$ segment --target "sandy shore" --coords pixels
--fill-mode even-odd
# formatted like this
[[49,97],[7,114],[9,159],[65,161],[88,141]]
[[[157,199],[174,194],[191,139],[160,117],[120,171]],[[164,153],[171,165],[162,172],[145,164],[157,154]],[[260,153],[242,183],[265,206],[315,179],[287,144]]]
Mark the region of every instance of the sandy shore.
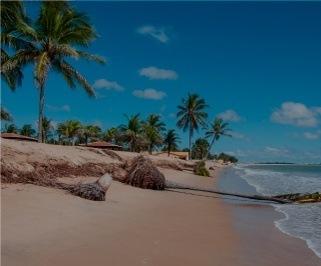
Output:
[[[32,185],[14,184],[2,184],[1,195],[2,206],[1,211],[1,256],[2,265],[10,266],[97,265],[189,265],[265,266],[276,265],[307,266],[321,265],[321,261],[308,249],[303,241],[287,236],[276,229],[273,225],[276,213],[271,207],[258,205],[239,205],[224,201],[216,196],[202,193],[159,191],[144,190],[114,181],[107,193],[105,202],[95,202],[76,197],[64,191]],[[38,171],[38,177],[49,174],[59,168],[55,175],[64,174],[78,175],[89,169],[95,176],[62,178],[66,181],[75,180],[85,181],[96,180],[100,173],[111,164],[119,165],[124,160],[133,158],[133,153],[117,152],[118,156],[84,148],[9,141],[1,141],[1,164],[8,170],[1,173],[8,179],[15,178],[25,171],[32,174]],[[201,186],[206,188],[215,186],[217,178],[211,178],[196,176],[182,169],[190,167],[191,162],[149,156],[165,175],[166,179],[191,185]],[[88,163],[92,164],[90,168],[82,167]],[[210,172],[217,175],[220,169]]]
[[[172,192],[143,190],[125,185],[115,181],[109,190],[106,202],[93,202],[72,196],[62,191],[30,185],[6,185],[2,192],[2,259],[3,265],[49,265],[198,265],[236,265],[236,256],[239,239],[232,229],[228,215],[220,201],[212,197],[204,197]],[[212,186],[214,181],[210,178],[197,177],[189,173],[167,169],[163,171],[168,179],[197,185]]]

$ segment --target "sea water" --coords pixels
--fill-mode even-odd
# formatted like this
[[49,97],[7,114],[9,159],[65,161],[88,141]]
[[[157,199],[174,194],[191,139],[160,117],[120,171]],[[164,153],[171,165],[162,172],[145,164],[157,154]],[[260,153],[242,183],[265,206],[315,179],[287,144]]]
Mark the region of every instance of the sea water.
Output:
[[[234,174],[242,178],[260,194],[267,195],[274,195],[292,193],[304,193],[321,191],[321,165],[267,165],[238,165],[233,168]],[[310,248],[321,258],[321,203],[312,203],[310,204],[295,204],[287,205],[273,204],[276,210],[284,214],[284,218],[275,221],[275,225],[283,232],[292,236],[305,240]]]

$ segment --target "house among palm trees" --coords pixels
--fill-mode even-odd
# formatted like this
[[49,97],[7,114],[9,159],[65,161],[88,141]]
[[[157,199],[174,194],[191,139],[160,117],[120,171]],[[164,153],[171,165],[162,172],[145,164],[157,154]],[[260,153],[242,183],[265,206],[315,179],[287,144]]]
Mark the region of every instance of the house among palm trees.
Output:
[[116,150],[120,151],[123,150],[123,147],[119,145],[114,144],[109,142],[103,141],[95,141],[97,142],[93,142],[86,144],[79,144],[79,146],[82,146],[94,148],[107,149],[112,150]]
[[14,133],[1,133],[1,138],[8,139],[16,140],[21,141],[29,141],[36,142],[39,141],[35,138],[27,136],[21,135]]
[[171,151],[169,154],[166,150],[166,152],[161,152],[153,154],[154,155],[162,157],[169,157],[179,159],[185,160],[189,160],[189,152],[183,152],[175,151]]

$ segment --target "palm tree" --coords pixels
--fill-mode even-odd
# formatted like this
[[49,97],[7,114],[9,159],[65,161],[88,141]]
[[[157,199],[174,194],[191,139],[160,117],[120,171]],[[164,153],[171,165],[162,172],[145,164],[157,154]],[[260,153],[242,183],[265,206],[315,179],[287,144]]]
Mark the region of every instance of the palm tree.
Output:
[[104,61],[101,57],[79,50],[78,47],[87,47],[96,36],[96,34],[92,26],[89,22],[88,17],[83,14],[78,12],[71,7],[68,2],[62,1],[43,1],[41,5],[39,16],[34,23],[30,24],[31,30],[25,32],[20,34],[28,44],[25,48],[21,49],[10,59],[3,65],[3,71],[9,71],[18,66],[23,66],[27,64],[34,64],[34,78],[39,94],[39,100],[38,139],[39,143],[43,141],[43,123],[45,100],[45,85],[49,72],[53,70],[62,75],[70,88],[74,88],[77,84],[84,88],[89,96],[94,96],[94,89],[89,83],[71,64],[67,62],[67,58],[84,59],[104,63]]
[[5,108],[1,107],[1,117],[0,119],[4,121],[12,121],[12,118],[10,114]]
[[25,126],[24,124],[20,130],[20,134],[26,136],[30,137],[34,135],[36,132],[32,127],[32,125],[30,124],[26,124]]
[[83,125],[79,132],[80,138],[83,138],[86,145],[88,144],[88,140],[91,138],[97,138],[101,132],[101,128],[99,126],[95,125],[85,125],[84,127]]
[[47,141],[49,136],[51,132],[54,128],[52,121],[52,120],[45,117],[43,119],[43,127],[42,125],[43,134],[42,132],[43,142],[46,142]]
[[141,120],[140,122],[139,114],[135,114],[137,115],[133,115],[130,117],[126,115],[127,120],[127,124],[124,124],[119,127],[120,133],[121,131],[121,136],[123,140],[129,143],[130,151],[133,152],[137,150],[137,145],[141,139],[142,127]]
[[185,131],[189,130],[188,131],[189,137],[189,158],[191,158],[191,151],[192,137],[195,130],[197,131],[200,125],[205,126],[205,121],[207,117],[207,113],[203,111],[208,106],[203,98],[196,94],[188,94],[187,99],[182,99],[182,104],[178,106],[179,111],[177,113],[178,123],[177,121],[177,126]]
[[103,136],[103,140],[108,141],[106,142],[111,142],[115,144],[120,145],[121,143],[121,133],[119,129],[120,128],[112,127],[105,132]]
[[68,120],[64,122],[59,124],[58,125],[57,131],[60,139],[61,137],[67,139],[70,144],[75,145],[75,138],[79,132],[79,131],[81,128],[81,124],[79,121],[75,120]]
[[209,152],[210,152],[215,141],[219,140],[221,136],[226,136],[231,137],[232,135],[228,133],[231,131],[228,127],[229,124],[228,123],[223,121],[223,119],[219,118],[215,118],[213,122],[208,127],[206,132],[205,133],[205,137],[210,139],[211,137],[211,140],[208,151],[206,157],[208,157]]
[[9,50],[17,50],[28,47],[29,42],[24,40],[20,38],[21,34],[28,33],[26,32],[32,33],[31,29],[28,25],[28,19],[24,12],[23,5],[21,1],[3,1],[0,6],[1,12],[1,73],[1,77],[6,83],[11,90],[15,90],[16,87],[21,85],[22,80],[23,76],[20,65],[12,66],[11,69],[4,70],[2,66],[12,59],[8,51],[5,50],[6,47]]
[[160,115],[158,115],[152,114],[148,116],[146,120],[143,124],[144,135],[146,138],[148,142],[148,151],[151,155],[155,146],[158,146],[162,144],[162,134],[165,130],[165,123],[162,122],[161,119]]
[[5,125],[5,132],[8,133],[18,133],[18,130],[15,124],[8,124],[10,125]]
[[174,129],[170,129],[172,130],[168,130],[165,136],[164,141],[165,146],[166,144],[166,149],[168,153],[168,156],[170,156],[170,152],[175,149],[176,149],[179,141],[179,138]]

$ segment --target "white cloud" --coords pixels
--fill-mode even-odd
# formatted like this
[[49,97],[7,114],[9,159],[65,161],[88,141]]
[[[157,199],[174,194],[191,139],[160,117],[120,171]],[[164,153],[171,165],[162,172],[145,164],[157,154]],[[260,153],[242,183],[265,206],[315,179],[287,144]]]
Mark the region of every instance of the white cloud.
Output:
[[239,139],[245,139],[245,135],[238,132],[232,131],[228,133],[234,138]]
[[47,105],[47,107],[50,111],[59,112],[70,112],[71,109],[69,105],[55,106],[51,105]]
[[242,120],[238,113],[233,110],[229,109],[230,110],[227,110],[219,114],[218,113],[218,117],[224,120],[224,121],[237,122],[241,121]]
[[139,70],[139,74],[142,76],[144,76],[150,79],[172,80],[176,80],[178,77],[177,73],[173,70],[162,69],[152,66],[144,68],[143,68]]
[[275,155],[283,156],[287,156],[289,154],[289,150],[284,148],[279,148],[267,146],[267,147],[264,148],[264,152]]
[[321,107],[308,107],[302,103],[288,102],[284,102],[281,107],[275,110],[271,115],[271,121],[282,124],[287,124],[296,126],[301,127],[313,127],[317,126],[319,122],[318,119],[321,114]]
[[307,139],[310,140],[316,140],[320,138],[321,138],[321,130],[317,130],[316,132],[304,132],[303,136]]
[[164,28],[160,28],[150,25],[145,25],[143,26],[138,28],[137,31],[139,34],[146,35],[150,36],[162,43],[166,43],[169,41],[169,37],[165,31],[165,29]]
[[145,89],[143,90],[135,90],[133,91],[133,95],[139,98],[149,99],[154,100],[160,100],[166,97],[166,93],[162,91],[158,91],[154,89]]
[[122,91],[125,89],[115,81],[110,81],[106,79],[99,79],[94,82],[93,87],[96,89],[102,89],[118,91]]

